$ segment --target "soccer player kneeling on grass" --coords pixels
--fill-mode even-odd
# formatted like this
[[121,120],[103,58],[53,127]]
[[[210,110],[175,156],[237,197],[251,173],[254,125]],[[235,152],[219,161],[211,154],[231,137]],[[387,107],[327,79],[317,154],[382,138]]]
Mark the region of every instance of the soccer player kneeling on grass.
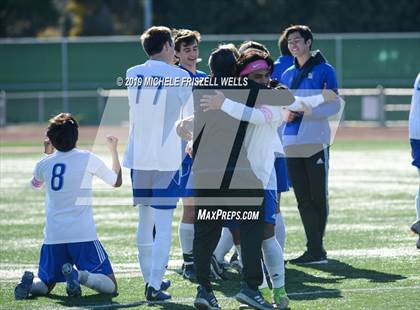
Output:
[[107,136],[107,144],[112,156],[112,171],[107,167],[104,162],[91,152],[79,150],[76,146],[78,138],[78,123],[70,113],[61,113],[51,119],[47,131],[47,138],[44,143],[46,156],[36,164],[31,184],[34,189],[39,189],[45,184],[46,198],[45,202],[46,212],[46,223],[44,231],[44,241],[40,253],[38,277],[34,278],[34,274],[26,270],[20,282],[15,289],[15,299],[25,299],[32,295],[46,295],[52,290],[57,282],[67,282],[66,292],[71,297],[81,296],[80,283],[100,293],[109,294],[117,294],[117,285],[108,256],[98,239],[92,211],[92,182],[93,176],[97,176],[110,185],[118,188],[122,183],[121,170],[117,150],[118,138],[111,136]]

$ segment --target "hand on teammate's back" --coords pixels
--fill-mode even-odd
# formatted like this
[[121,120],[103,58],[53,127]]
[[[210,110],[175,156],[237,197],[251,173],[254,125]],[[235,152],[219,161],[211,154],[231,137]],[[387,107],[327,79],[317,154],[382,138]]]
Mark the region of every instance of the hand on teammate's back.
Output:
[[300,116],[301,115],[297,112],[290,111],[286,109],[284,111],[284,116],[283,116],[285,121],[288,123],[293,122],[296,118]]
[[222,106],[225,99],[225,97],[223,93],[219,91],[215,90],[216,94],[217,95],[203,95],[203,96],[200,100],[200,105],[203,109],[204,112],[211,110],[216,110],[221,109]]

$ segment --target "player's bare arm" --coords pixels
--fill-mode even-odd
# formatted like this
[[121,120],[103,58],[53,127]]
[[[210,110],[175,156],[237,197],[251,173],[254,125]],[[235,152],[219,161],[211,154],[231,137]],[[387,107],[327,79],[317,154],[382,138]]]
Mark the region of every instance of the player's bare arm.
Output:
[[122,176],[121,167],[118,155],[117,147],[118,143],[118,138],[114,136],[108,136],[106,137],[107,143],[107,145],[111,153],[112,159],[112,169],[116,174],[117,172],[117,179],[115,185],[114,183],[114,187],[120,187],[122,184]]

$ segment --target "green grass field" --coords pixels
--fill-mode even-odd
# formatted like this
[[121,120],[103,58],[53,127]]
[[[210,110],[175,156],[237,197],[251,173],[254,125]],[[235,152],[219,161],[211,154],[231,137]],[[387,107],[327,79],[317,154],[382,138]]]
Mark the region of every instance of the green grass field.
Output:
[[[330,213],[326,236],[326,246],[330,260],[329,264],[311,268],[286,265],[286,286],[291,298],[291,309],[420,309],[420,251],[415,248],[416,237],[409,232],[409,225],[415,218],[414,198],[418,187],[418,177],[415,168],[410,165],[410,152],[408,143],[391,141],[369,142],[339,142],[332,146],[330,168]],[[44,221],[43,192],[33,192],[28,186],[33,167],[40,155],[35,153],[37,145],[13,143],[1,145],[1,182],[0,227],[1,231],[0,260],[0,309],[31,309],[73,307],[86,308],[117,308],[136,307],[142,309],[150,309],[143,297],[144,285],[139,272],[135,234],[137,223],[137,211],[131,206],[129,178],[126,170],[122,189],[107,189],[99,180],[96,184],[94,213],[100,239],[108,252],[118,280],[120,296],[112,299],[98,295],[88,288],[83,288],[83,298],[71,301],[66,297],[64,284],[59,284],[48,297],[39,297],[23,301],[14,301],[13,289],[24,270],[37,271],[38,254],[43,238],[42,232]],[[181,210],[179,206],[173,226],[173,243],[167,277],[171,279],[173,284],[169,291],[173,296],[172,302],[153,305],[154,309],[192,309],[196,286],[184,280],[177,272],[182,264],[177,231]],[[304,250],[305,239],[292,190],[282,196],[281,209],[285,216],[287,233],[286,258],[293,258]],[[239,276],[232,272],[229,280],[215,283],[216,295],[223,309],[237,309],[239,304],[232,298],[239,288]]]

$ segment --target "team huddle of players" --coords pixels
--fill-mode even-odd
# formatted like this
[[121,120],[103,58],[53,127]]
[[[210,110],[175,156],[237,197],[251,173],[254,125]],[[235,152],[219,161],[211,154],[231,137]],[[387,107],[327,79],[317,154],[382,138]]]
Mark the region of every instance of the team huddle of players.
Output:
[[[209,281],[224,278],[224,271],[229,265],[241,272],[241,287],[235,299],[257,309],[287,308],[289,301],[284,286],[284,260],[285,226],[279,209],[280,193],[288,190],[292,181],[307,239],[307,252],[290,262],[300,264],[327,263],[326,252],[322,244],[328,212],[328,193],[327,189],[329,130],[328,117],[337,114],[340,107],[334,70],[319,52],[311,52],[313,37],[308,26],[289,26],[278,40],[282,55],[274,62],[264,45],[251,41],[245,42],[237,49],[233,44],[221,45],[210,54],[209,63],[212,78],[235,77],[249,81],[245,85],[222,88],[184,85],[173,87],[139,85],[128,87],[130,130],[123,166],[130,169],[134,203],[139,212],[137,235],[138,259],[145,285],[145,296],[148,301],[162,301],[172,298],[167,291],[171,284],[164,276],[168,263],[172,237],[171,231],[173,216],[178,200],[182,199],[183,211],[179,229],[179,237],[184,261],[182,269],[183,278],[199,283],[194,304],[197,309],[220,309]],[[98,239],[92,213],[92,179],[94,174],[115,188],[122,184],[116,137],[108,136],[107,141],[113,160],[112,169],[107,168],[103,161],[90,152],[77,149],[78,123],[70,113],[61,113],[50,120],[45,143],[45,157],[36,164],[31,186],[40,189],[45,183],[46,199],[46,216],[45,237],[40,256],[38,277],[27,270],[15,290],[16,299],[24,299],[31,295],[47,295],[58,282],[66,282],[68,296],[81,296],[81,284],[104,294],[117,294],[117,285],[108,256]],[[165,27],[152,27],[141,35],[142,46],[149,58],[145,63],[128,69],[126,78],[166,78],[181,79],[207,77],[206,73],[197,70],[200,36],[198,32],[184,29],[173,31]],[[220,220],[196,220],[197,212],[215,209],[249,211],[261,211],[255,220],[224,221]],[[225,256],[234,246],[235,252],[229,263],[225,261]]]

